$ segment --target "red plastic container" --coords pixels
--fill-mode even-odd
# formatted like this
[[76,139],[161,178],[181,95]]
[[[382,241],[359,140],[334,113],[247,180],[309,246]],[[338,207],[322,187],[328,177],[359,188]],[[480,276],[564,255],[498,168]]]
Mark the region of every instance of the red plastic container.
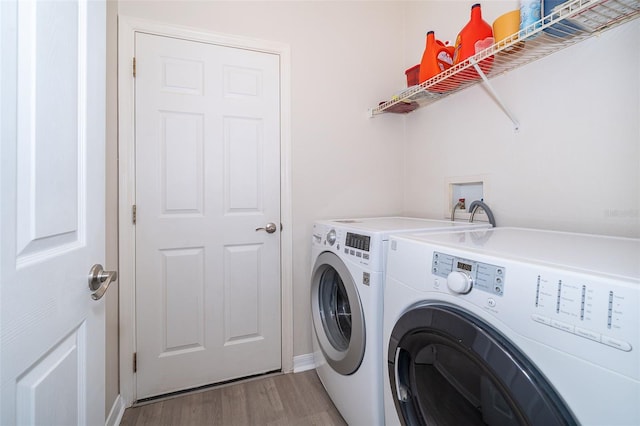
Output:
[[[481,6],[479,3],[473,5],[471,9],[471,16],[470,20],[463,28],[458,35],[456,40],[453,61],[454,65],[460,64],[480,51],[476,49],[476,42],[481,46],[493,44],[493,34],[491,25],[482,19]],[[480,67],[485,74],[491,70],[494,57],[489,57],[480,63]],[[462,80],[474,80],[480,77],[475,71],[467,70],[462,75],[458,74]]]
[[419,84],[420,63],[406,70],[405,73],[407,80],[407,86],[410,87]]

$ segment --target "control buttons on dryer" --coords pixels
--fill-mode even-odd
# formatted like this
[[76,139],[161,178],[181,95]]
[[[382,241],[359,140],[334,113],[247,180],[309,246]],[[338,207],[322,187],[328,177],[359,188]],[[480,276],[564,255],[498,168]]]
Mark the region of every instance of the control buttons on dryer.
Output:
[[461,294],[465,294],[471,291],[473,283],[471,277],[467,273],[459,271],[454,271],[449,273],[447,277],[447,285],[451,291]]
[[630,343],[604,335],[602,335],[596,332],[569,324],[536,314],[532,314],[531,317],[533,321],[549,326],[556,329],[561,330],[608,346],[627,352],[629,352],[633,349]]
[[622,350],[628,352],[632,350],[631,345],[627,342],[622,341],[611,337],[605,336],[603,335],[601,338],[601,342],[606,345]]
[[[489,293],[495,296],[503,296],[505,290],[506,280],[506,269],[502,266],[494,265],[469,259],[434,251],[432,257],[431,273],[436,276],[451,279],[450,289],[454,292],[462,294],[468,293],[473,288]],[[457,275],[451,276],[452,273]]]
[[579,327],[575,327],[574,332],[578,335],[585,338],[593,340],[597,342],[600,342],[601,338],[601,334]]
[[574,326],[570,324],[561,321],[553,320],[552,318],[551,322],[551,326],[555,328],[557,328],[570,333],[574,333]]
[[532,316],[531,316],[534,321],[547,325],[551,326],[551,321],[549,318],[536,314],[532,314]]

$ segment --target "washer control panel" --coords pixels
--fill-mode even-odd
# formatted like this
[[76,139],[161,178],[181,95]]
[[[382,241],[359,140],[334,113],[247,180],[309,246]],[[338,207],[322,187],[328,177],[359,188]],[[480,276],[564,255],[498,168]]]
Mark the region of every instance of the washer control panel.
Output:
[[343,250],[345,255],[354,257],[361,263],[367,265],[370,259],[371,241],[371,237],[367,235],[364,235],[351,232],[346,232],[343,245],[344,246]]
[[335,227],[328,225],[314,224],[312,241],[314,245],[333,252],[339,255],[344,259],[348,259],[362,265],[368,266],[376,270],[380,269],[383,261],[381,250],[376,248],[380,247],[381,243],[375,234],[368,235],[363,233],[359,233],[339,227]]
[[[432,274],[442,277],[452,281],[448,285],[451,290],[457,293],[467,293],[473,289],[477,289],[498,296],[502,296],[504,292],[505,280],[506,271],[504,267],[453,256],[445,253],[437,251],[433,253],[432,262]],[[463,286],[459,283],[464,280]]]

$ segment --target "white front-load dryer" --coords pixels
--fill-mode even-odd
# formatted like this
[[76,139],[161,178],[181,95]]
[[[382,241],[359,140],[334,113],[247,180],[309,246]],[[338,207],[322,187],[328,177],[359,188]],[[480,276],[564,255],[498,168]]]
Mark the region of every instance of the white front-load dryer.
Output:
[[385,412],[387,424],[426,425],[640,425],[640,239],[623,238],[512,228],[495,228],[489,230],[430,235],[393,235],[389,243],[384,312],[385,382]]
[[382,389],[382,327],[384,268],[388,238],[391,233],[414,232],[445,232],[458,229],[487,228],[489,224],[444,221],[401,217],[384,217],[320,221],[314,224],[312,240],[311,307],[312,312],[314,357],[317,373],[328,394],[347,423],[352,426],[369,426],[382,425],[384,421]]

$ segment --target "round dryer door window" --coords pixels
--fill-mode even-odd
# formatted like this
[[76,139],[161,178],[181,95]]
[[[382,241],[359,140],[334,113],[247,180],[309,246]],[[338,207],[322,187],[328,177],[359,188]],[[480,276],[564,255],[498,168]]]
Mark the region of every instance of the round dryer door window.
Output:
[[365,342],[365,326],[362,307],[355,282],[343,261],[333,253],[326,252],[319,255],[313,270],[311,286],[311,303],[314,328],[319,344],[327,362],[334,370],[343,375],[349,375],[358,370],[364,356]]
[[567,426],[578,424],[561,398],[534,365],[512,344],[492,327],[466,311],[450,305],[426,303],[415,307],[401,316],[393,329],[388,350],[388,372],[397,413],[403,424],[418,425],[488,425],[492,426],[521,425]]

